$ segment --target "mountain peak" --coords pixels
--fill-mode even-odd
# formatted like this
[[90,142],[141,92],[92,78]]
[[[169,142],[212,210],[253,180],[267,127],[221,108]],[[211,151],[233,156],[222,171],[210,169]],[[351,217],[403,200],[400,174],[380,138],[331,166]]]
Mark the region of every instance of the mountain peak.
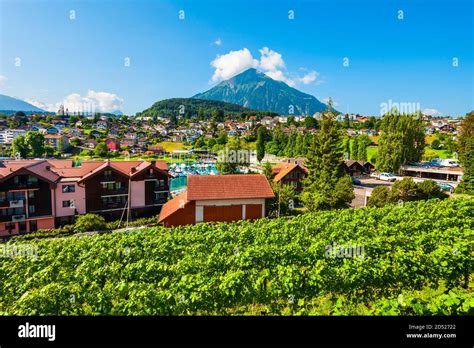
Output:
[[286,83],[272,79],[264,73],[254,68],[250,68],[222,82],[204,93],[197,94],[191,98],[199,99],[223,101],[240,105],[256,110],[276,112],[283,115],[293,114],[294,115],[312,115],[316,112],[326,110],[327,106],[311,95],[307,94],[287,85]]

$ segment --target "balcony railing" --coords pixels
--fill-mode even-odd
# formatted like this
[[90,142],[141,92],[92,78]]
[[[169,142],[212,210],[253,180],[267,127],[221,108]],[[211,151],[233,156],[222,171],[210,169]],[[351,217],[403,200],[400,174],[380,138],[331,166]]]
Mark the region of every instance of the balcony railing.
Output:
[[13,200],[9,202],[9,208],[19,208],[23,207],[24,201],[22,200]]

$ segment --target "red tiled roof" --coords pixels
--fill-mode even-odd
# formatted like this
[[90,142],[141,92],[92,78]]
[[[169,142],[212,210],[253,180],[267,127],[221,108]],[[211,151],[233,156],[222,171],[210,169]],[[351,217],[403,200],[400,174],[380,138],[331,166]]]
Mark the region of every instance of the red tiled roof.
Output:
[[190,203],[190,202],[187,197],[187,191],[185,191],[172,199],[163,205],[159,216],[159,222],[161,222],[171,215],[173,214],[180,209],[185,207],[186,205]]
[[273,178],[273,182],[278,182],[295,169],[295,168],[300,167],[303,171],[307,173],[307,169],[302,166],[299,165],[294,163],[289,163],[281,162],[276,165],[276,166],[272,168],[272,173],[277,175]]
[[260,174],[239,174],[235,175],[207,175],[203,176],[197,175],[192,175],[187,178],[187,196],[188,200],[232,199],[257,198],[273,198],[274,194],[265,176]]

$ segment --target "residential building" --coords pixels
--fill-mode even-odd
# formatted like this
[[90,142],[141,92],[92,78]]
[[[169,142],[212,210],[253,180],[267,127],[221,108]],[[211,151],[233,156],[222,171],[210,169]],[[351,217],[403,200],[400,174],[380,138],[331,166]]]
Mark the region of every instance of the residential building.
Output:
[[105,145],[106,145],[109,151],[116,151],[120,150],[120,142],[118,139],[112,138],[110,138],[105,141]]
[[301,164],[295,163],[280,162],[272,168],[273,182],[288,185],[292,185],[297,192],[301,192],[303,189],[303,181],[306,177],[308,173],[307,169],[303,166]]
[[370,163],[370,162],[363,160],[344,160],[343,163],[343,168],[345,172],[351,176],[358,177],[359,177],[370,174],[371,172],[375,170],[375,166]]
[[45,141],[45,145],[49,146],[53,148],[57,151],[62,151],[68,148],[69,148],[69,139],[65,136],[57,134],[55,135],[49,134],[44,135]]
[[238,174],[236,175],[226,175],[206,176],[192,175],[187,178],[187,188],[185,192],[175,197],[164,205],[158,221],[168,227],[206,222],[231,221],[263,218],[265,214],[266,200],[274,198],[274,194],[265,176],[260,174]]
[[75,215],[89,213],[101,214],[107,220],[123,219],[123,220],[158,214],[168,199],[169,191],[169,177],[166,161],[87,161],[77,164],[70,160],[26,160],[24,161],[0,161],[0,237],[30,232],[40,229],[49,229],[73,222]]

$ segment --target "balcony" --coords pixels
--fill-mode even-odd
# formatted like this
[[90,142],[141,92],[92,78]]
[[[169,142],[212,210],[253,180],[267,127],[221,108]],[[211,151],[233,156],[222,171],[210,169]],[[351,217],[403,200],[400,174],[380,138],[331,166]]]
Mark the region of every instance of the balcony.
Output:
[[123,195],[127,195],[128,193],[128,189],[127,187],[123,187],[119,189],[102,189],[101,192],[101,197],[106,196]]
[[25,221],[26,217],[25,215],[13,215],[11,221],[14,222],[21,222]]
[[160,192],[169,192],[169,186],[165,185],[156,185],[153,190],[155,193]]
[[9,208],[19,208],[23,207],[24,201],[22,200],[13,200],[9,202]]

